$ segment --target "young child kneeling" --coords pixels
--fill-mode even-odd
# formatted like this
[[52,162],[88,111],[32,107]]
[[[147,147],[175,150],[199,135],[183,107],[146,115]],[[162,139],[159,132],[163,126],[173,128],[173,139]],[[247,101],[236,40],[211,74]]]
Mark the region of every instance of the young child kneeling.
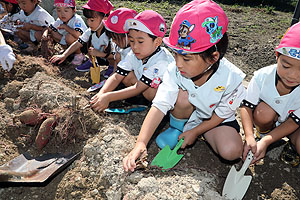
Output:
[[123,160],[123,166],[125,171],[133,171],[136,167],[135,160],[139,157],[142,152],[146,153],[146,147],[150,139],[161,121],[170,109],[171,110],[170,121],[170,127],[156,138],[156,142],[160,148],[164,148],[168,144],[172,150],[178,142],[179,139],[185,138],[181,148],[191,145],[195,142],[198,136],[203,135],[214,151],[226,160],[234,160],[240,158],[242,154],[243,146],[242,138],[239,133],[240,128],[235,118],[235,113],[245,95],[245,89],[242,84],[242,81],[245,76],[243,72],[223,57],[226,52],[228,44],[227,30],[228,22],[228,18],[220,6],[210,0],[194,0],[183,7],[178,11],[173,21],[170,33],[170,37],[164,38],[163,42],[174,51],[176,63],[170,64],[167,71],[154,99],[152,106],[144,121],[134,148]]
[[[165,48],[160,46],[162,42],[162,38],[166,32],[166,26],[164,18],[153,10],[146,10],[136,16],[132,19],[128,19],[126,23],[129,29],[128,37],[131,48],[131,50],[125,58],[119,62],[116,72],[108,78],[103,87],[91,100],[92,108],[96,111],[104,111],[112,101],[121,100],[136,96],[142,94],[148,101],[152,101],[159,85],[162,81],[163,77],[168,65],[174,61],[174,59],[170,52]],[[113,91],[121,82],[127,87],[124,89]]]
[[[81,17],[76,12],[75,1],[71,0],[69,1],[59,0],[55,0],[54,5],[56,8],[56,12],[59,18],[55,22],[51,23],[49,27],[43,34],[42,39],[44,40],[48,40],[48,32],[50,33],[50,37],[56,42],[62,45],[63,48],[65,49],[69,46],[74,42],[78,40],[79,36],[83,34],[84,31],[86,31],[87,27],[85,23]],[[75,52],[75,56],[72,64],[77,65],[81,64],[81,59],[77,57],[85,57],[81,53],[80,48]]]
[[[299,130],[300,121],[300,39],[299,35],[300,31],[300,22],[290,28],[283,37],[278,47],[276,48],[277,64],[262,68],[255,72],[253,77],[248,85],[246,98],[242,102],[241,114],[245,135],[245,143],[243,156],[244,160],[250,149],[254,155],[253,164],[265,156],[268,146],[286,136],[289,138],[289,142],[283,151],[281,156],[282,160],[294,166],[299,165],[300,141],[300,128]],[[254,123],[256,127],[256,137],[260,140],[256,143],[253,127]]]

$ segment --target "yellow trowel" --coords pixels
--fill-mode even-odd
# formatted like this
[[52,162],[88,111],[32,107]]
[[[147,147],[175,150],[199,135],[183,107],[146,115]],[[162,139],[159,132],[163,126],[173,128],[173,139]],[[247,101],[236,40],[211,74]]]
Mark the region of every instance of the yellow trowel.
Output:
[[90,73],[93,84],[97,84],[100,83],[100,66],[97,66],[95,59],[96,59],[93,55],[92,57],[92,61],[93,65],[90,69]]

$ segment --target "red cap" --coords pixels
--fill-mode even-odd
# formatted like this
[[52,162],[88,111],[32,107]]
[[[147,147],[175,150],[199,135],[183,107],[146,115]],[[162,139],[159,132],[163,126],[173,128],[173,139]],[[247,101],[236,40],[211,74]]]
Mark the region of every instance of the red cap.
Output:
[[135,17],[137,14],[137,12],[131,9],[125,8],[119,8],[111,13],[108,18],[107,20],[103,20],[104,24],[106,29],[112,32],[119,33],[127,33],[128,31],[125,26],[125,22],[127,19],[131,19]]
[[88,1],[83,7],[83,8],[96,11],[99,12],[101,12],[105,14],[111,13],[109,12],[114,8],[110,1],[108,0],[88,0]]
[[18,4],[16,0],[5,0],[3,1],[8,2],[14,4]]
[[165,34],[167,29],[166,24],[164,19],[161,15],[156,12],[152,10],[146,10],[140,13],[132,19],[128,19],[126,22],[126,28],[130,29],[134,29],[159,37],[163,37]]
[[300,60],[300,40],[299,36],[300,30],[300,22],[299,22],[290,27],[281,40],[281,41],[278,47],[276,47],[275,51],[287,56]]
[[57,7],[75,7],[75,0],[55,0],[54,2],[54,6]]

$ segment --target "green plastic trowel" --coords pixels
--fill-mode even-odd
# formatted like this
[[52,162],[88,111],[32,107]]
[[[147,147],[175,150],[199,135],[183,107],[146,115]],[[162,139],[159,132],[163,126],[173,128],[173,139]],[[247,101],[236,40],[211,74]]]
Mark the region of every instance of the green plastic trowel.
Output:
[[169,145],[166,145],[155,157],[151,163],[151,166],[156,166],[160,167],[163,171],[167,169],[169,169],[173,167],[181,160],[184,155],[182,154],[177,154],[178,149],[182,146],[184,139],[182,138],[177,144],[173,150],[170,149]]

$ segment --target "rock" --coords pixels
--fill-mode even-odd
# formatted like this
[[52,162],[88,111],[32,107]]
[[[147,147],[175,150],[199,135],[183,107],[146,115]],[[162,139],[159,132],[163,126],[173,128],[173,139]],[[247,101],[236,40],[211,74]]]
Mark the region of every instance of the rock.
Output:
[[95,196],[99,194],[99,191],[96,189],[95,189],[90,192],[92,196]]
[[159,188],[159,184],[157,180],[153,177],[148,177],[150,178],[143,178],[139,181],[137,185],[138,187],[138,188],[147,193],[149,192],[153,192],[153,193],[157,192]]

